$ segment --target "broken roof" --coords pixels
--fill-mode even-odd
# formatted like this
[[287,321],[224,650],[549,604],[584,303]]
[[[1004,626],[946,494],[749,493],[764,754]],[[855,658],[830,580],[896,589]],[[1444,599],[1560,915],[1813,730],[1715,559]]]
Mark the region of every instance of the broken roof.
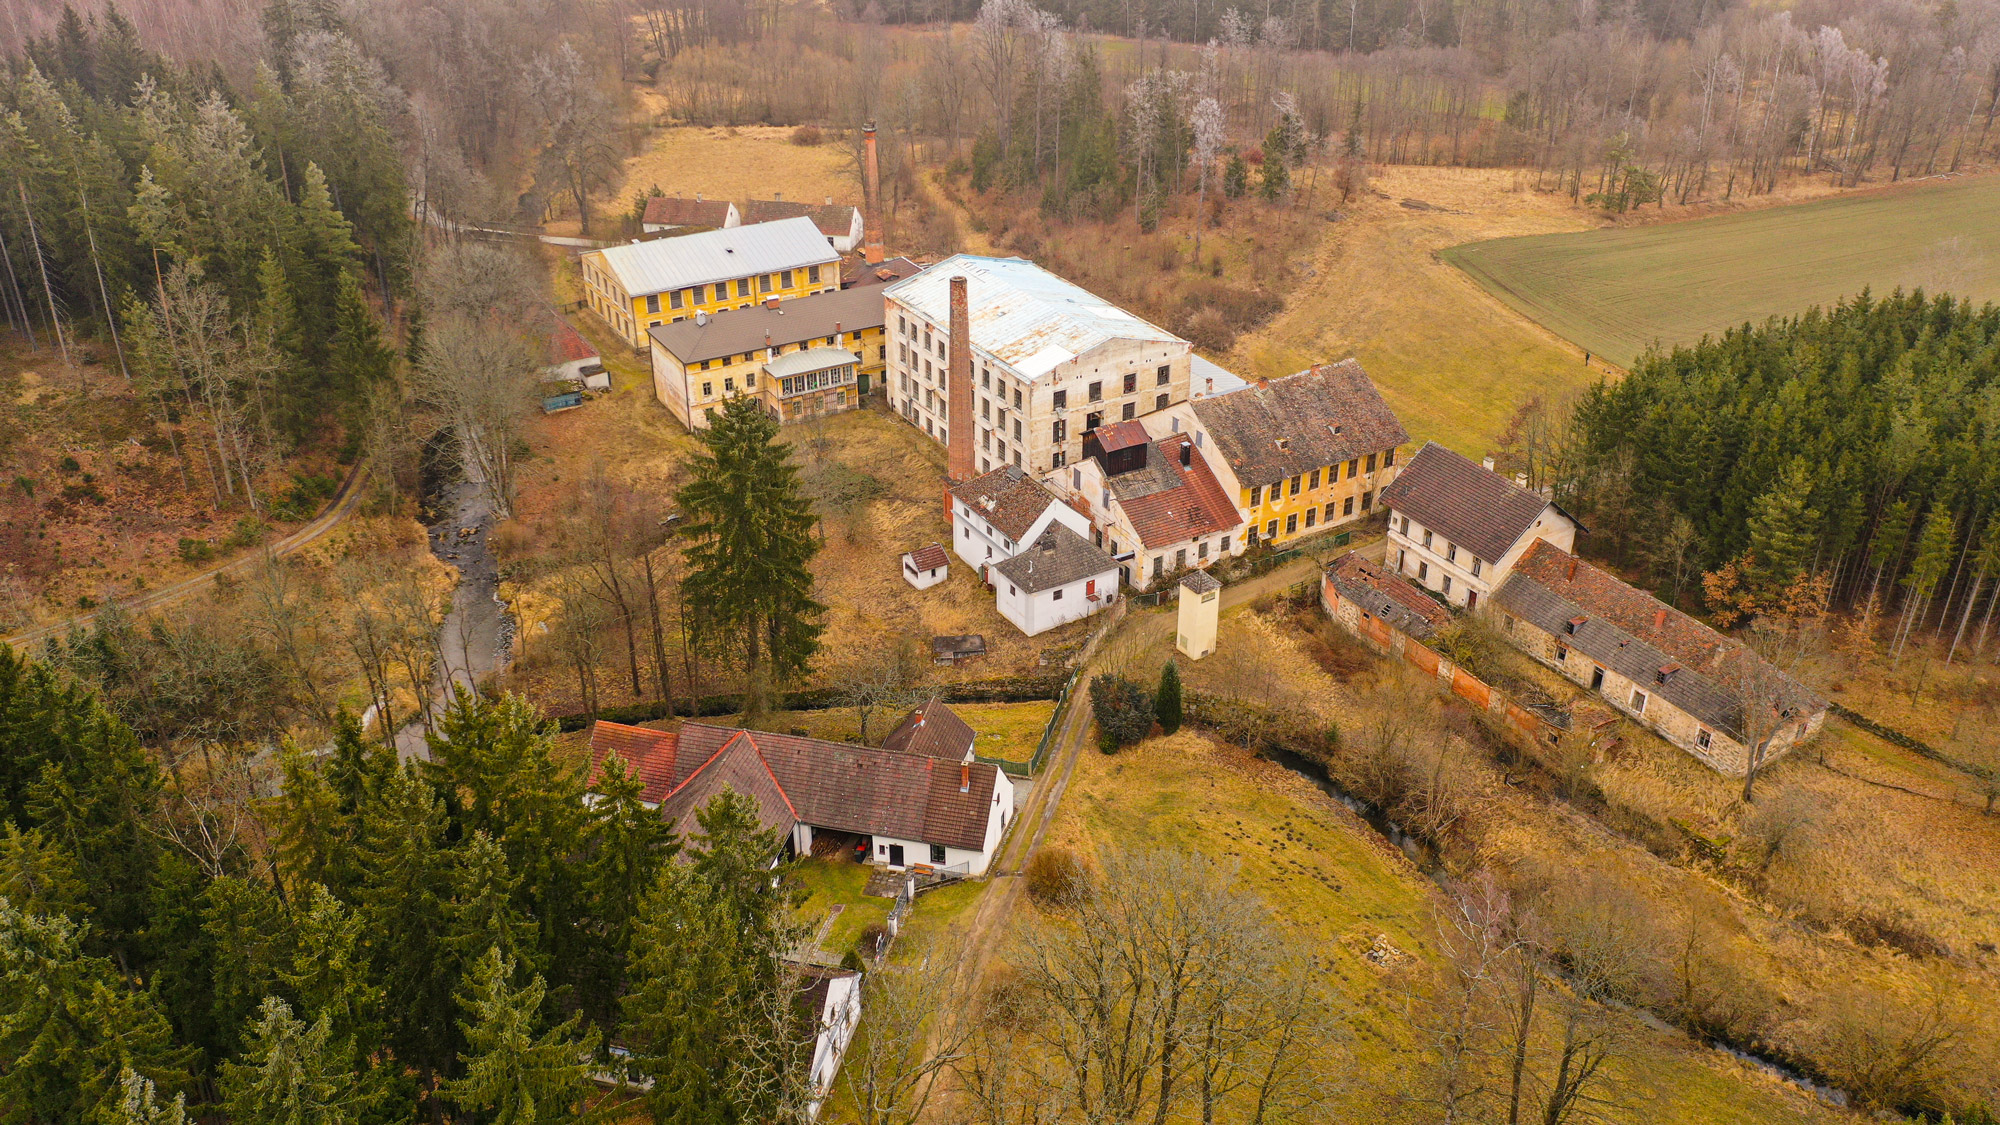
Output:
[[901,256],[887,259],[879,263],[868,263],[862,251],[854,251],[843,259],[842,282],[844,288],[875,287],[915,275],[924,267],[907,257]]
[[[1145,467],[1109,477],[1106,483],[1145,549],[1157,549],[1211,534],[1230,531],[1245,521],[1216,477],[1201,450],[1193,447],[1190,434],[1180,433],[1156,441],[1157,450]],[[1189,455],[1189,465],[1182,467],[1180,460],[1184,448]]]
[[1770,677],[1771,692],[1783,713],[1804,716],[1826,708],[1826,701],[1796,680],[1768,668],[1745,646],[1544,540],[1533,543],[1493,597],[1493,603],[1634,683],[1639,689],[1653,693],[1710,726],[1741,741],[1744,725],[1740,683],[1754,671]]
[[582,360],[593,360],[598,358],[598,351],[584,340],[578,331],[566,318],[552,314],[552,328],[549,344],[552,365],[560,365]]
[[782,346],[830,340],[835,334],[881,328],[885,305],[877,287],[821,293],[779,302],[775,307],[757,306],[709,315],[705,320],[693,317],[651,328],[648,334],[660,347],[685,364],[754,353],[768,344]]
[[1434,442],[1428,442],[1405,466],[1381,495],[1382,503],[1490,563],[1499,561],[1550,508],[1568,520],[1568,514],[1539,494],[1517,486],[1505,478]]
[[1193,400],[1192,409],[1215,440],[1218,450],[1244,487],[1272,482],[1399,446],[1408,440],[1408,433],[1354,358],[1316,366],[1292,375]]
[[884,293],[940,327],[949,324],[949,282],[953,276],[966,276],[973,346],[1031,380],[1041,377],[1059,365],[1113,340],[1135,340],[1187,346],[1184,340],[1023,259],[986,257],[958,254],[887,287]]
[[1023,539],[1036,521],[1049,506],[1058,503],[1057,497],[1019,466],[1005,465],[953,487],[951,494],[1008,538],[1017,541]]
[[1117,571],[1117,563],[1102,550],[1080,536],[1065,524],[1051,523],[1036,541],[1009,558],[990,565],[992,569],[1029,594],[1034,594]]
[[1444,606],[1408,581],[1369,562],[1356,552],[1348,551],[1327,567],[1326,575],[1338,595],[1384,623],[1420,641],[1428,640],[1450,620],[1450,613]]
[[910,712],[883,742],[883,749],[953,761],[971,761],[974,755],[975,732],[958,716],[938,699],[932,698]]
[[629,296],[637,297],[708,283],[833,263],[840,259],[810,219],[793,218],[607,247],[597,252]]

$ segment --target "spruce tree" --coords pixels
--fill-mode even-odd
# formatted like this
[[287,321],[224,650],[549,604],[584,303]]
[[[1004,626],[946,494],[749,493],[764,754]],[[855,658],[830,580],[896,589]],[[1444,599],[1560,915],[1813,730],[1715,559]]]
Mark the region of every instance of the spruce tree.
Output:
[[365,877],[356,892],[372,973],[384,990],[382,1009],[387,1017],[386,1042],[400,1061],[433,1073],[447,1071],[455,1062],[457,1035],[453,1014],[454,962],[439,930],[452,892],[452,859],[445,842],[446,824],[442,805],[432,788],[410,772],[394,775],[367,825],[362,867]]
[[573,1017],[547,1031],[537,1032],[546,989],[539,975],[517,988],[512,983],[517,965],[493,946],[479,959],[457,996],[462,1014],[460,1026],[467,1045],[464,1075],[443,1085],[444,1096],[489,1125],[548,1125],[579,1120],[597,1040],[596,1031],[580,1032],[580,1017]]
[[170,1102],[161,1103],[156,1084],[127,1066],[120,1075],[121,1099],[116,1114],[110,1118],[112,1125],[188,1125],[184,1095],[176,1094]]
[[225,1063],[220,1080],[230,1121],[282,1125],[348,1125],[362,1121],[375,1100],[367,1082],[351,1070],[352,1046],[334,1038],[330,1016],[323,1012],[309,1025],[295,1016],[284,999],[266,997],[247,1033],[248,1045],[242,1062]]
[[744,663],[745,713],[754,716],[766,711],[772,685],[802,675],[819,645],[824,607],[812,597],[813,578],[808,568],[818,551],[811,506],[801,489],[786,445],[778,441],[779,425],[751,395],[729,399],[707,428],[697,432],[704,449],[690,461],[691,478],[677,495],[687,519],[684,530],[689,571],[683,585],[688,602],[702,607],[704,642],[713,649],[740,644]]
[[644,782],[614,753],[604,761],[594,788],[597,798],[588,830],[584,878],[593,935],[579,969],[579,998],[586,1014],[608,1028],[615,1024],[617,999],[623,994],[641,902],[658,877],[659,870],[679,851],[673,833],[657,812],[643,804]]
[[1748,526],[1753,583],[1766,595],[1786,588],[1807,572],[1820,528],[1820,513],[1810,505],[1814,477],[1803,457],[1791,459],[1774,485],[1753,504]]
[[1223,188],[1225,196],[1230,199],[1240,199],[1247,193],[1249,185],[1249,166],[1240,152],[1233,152],[1225,167],[1223,178]]
[[1181,681],[1176,662],[1169,660],[1164,664],[1154,699],[1154,712],[1163,733],[1170,735],[1179,729],[1183,721]]
[[337,401],[346,404],[359,403],[368,387],[387,381],[393,370],[397,352],[383,340],[380,323],[363,294],[359,283],[351,273],[341,273],[337,282],[333,335],[326,359],[327,383]]

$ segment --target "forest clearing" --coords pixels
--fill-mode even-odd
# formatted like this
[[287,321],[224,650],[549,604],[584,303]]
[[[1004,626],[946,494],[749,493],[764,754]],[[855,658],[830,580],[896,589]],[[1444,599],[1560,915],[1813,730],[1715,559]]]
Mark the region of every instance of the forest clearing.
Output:
[[1588,232],[1510,237],[1450,247],[1441,255],[1518,313],[1591,353],[1628,367],[1650,344],[1692,344],[1704,336],[1871,291],[1879,298],[1895,287],[1949,293],[1978,303],[2000,297],[2000,175],[1972,175],[1668,224],[1607,228]]

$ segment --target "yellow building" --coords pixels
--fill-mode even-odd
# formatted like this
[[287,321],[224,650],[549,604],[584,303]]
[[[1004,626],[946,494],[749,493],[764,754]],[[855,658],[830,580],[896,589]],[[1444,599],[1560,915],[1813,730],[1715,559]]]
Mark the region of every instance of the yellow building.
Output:
[[884,366],[884,303],[880,284],[827,293],[713,316],[706,314],[649,329],[651,363],[657,399],[688,429],[703,428],[724,399],[754,393],[773,416],[790,421],[852,408],[879,383]]
[[1381,491],[1396,477],[1397,449],[1409,436],[1356,361],[1350,359],[1175,405],[1165,422],[1176,430],[1193,429],[1197,444],[1211,451],[1209,460],[1223,486],[1232,494],[1246,523],[1246,542],[1281,543],[1364,518],[1375,510]]
[[706,314],[745,310],[757,305],[840,290],[840,256],[810,218],[795,218],[614,246],[587,252],[579,257],[587,307],[635,348],[645,348],[649,329]]

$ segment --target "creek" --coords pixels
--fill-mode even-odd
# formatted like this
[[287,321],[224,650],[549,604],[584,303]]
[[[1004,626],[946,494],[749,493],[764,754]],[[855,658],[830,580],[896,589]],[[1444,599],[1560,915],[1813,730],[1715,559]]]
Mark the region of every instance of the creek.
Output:
[[[1432,881],[1442,886],[1445,874],[1434,847],[1412,836],[1377,806],[1351,794],[1332,781],[1324,767],[1300,754],[1279,748],[1265,750],[1261,756],[1296,773],[1364,820],[1371,828],[1399,850]],[[1850,1100],[1847,1092],[1818,1082],[1792,1068],[1722,1040],[1710,1038],[1704,1041],[1711,1047],[1836,1107],[1847,1107]],[[1619,1005],[1652,1027],[1670,1033],[1680,1030],[1645,1009]]]

